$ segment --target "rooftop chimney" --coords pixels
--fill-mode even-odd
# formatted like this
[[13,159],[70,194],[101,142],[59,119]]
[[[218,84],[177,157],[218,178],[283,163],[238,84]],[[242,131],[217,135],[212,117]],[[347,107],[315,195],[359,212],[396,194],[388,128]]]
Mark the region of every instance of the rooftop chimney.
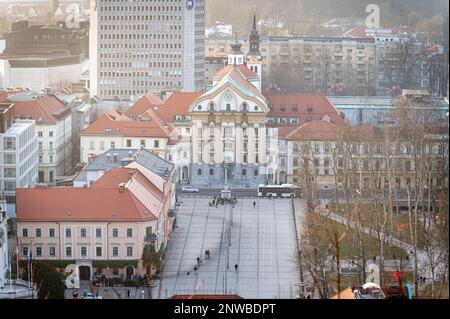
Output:
[[115,153],[113,155],[113,162],[116,163],[118,162],[118,155],[119,154]]
[[119,191],[120,193],[124,193],[125,185],[127,184],[123,183],[120,183],[119,186]]

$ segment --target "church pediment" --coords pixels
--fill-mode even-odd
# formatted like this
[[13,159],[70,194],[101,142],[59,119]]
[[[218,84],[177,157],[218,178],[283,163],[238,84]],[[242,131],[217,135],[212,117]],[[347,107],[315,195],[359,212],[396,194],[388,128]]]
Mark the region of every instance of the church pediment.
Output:
[[256,113],[262,113],[266,114],[270,111],[265,101],[246,89],[227,81],[226,83],[207,92],[194,101],[189,108],[189,112],[233,112]]

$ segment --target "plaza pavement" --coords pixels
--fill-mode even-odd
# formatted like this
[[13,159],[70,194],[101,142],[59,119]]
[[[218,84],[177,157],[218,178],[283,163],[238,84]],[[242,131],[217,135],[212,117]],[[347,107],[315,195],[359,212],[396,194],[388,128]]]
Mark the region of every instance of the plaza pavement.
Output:
[[[295,261],[296,247],[295,227],[292,209],[292,201],[288,199],[239,199],[234,208],[230,205],[211,207],[208,204],[213,198],[182,198],[183,205],[178,208],[176,226],[168,244],[165,256],[165,264],[158,293],[158,298],[167,298],[177,294],[237,294],[244,298],[296,298],[296,285],[299,281],[298,269]],[[197,257],[201,257],[202,261],[196,274],[193,269],[197,264]],[[210,250],[211,254],[209,259],[205,258],[204,250]],[[253,209],[253,201],[257,201],[257,206]],[[238,272],[233,268],[238,263]]]

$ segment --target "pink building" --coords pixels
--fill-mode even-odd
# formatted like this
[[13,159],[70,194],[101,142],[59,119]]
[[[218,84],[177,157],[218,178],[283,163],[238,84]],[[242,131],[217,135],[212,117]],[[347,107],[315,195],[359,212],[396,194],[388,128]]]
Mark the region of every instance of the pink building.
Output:
[[26,259],[28,250],[32,249],[33,259],[52,260],[74,260],[76,265],[88,267],[91,275],[93,268],[93,261],[108,261],[121,260],[123,265],[130,263],[126,268],[127,274],[150,273],[150,269],[143,269],[140,261],[144,247],[149,244],[154,244],[157,250],[167,243],[172,226],[173,218],[171,203],[173,187],[172,182],[173,165],[171,171],[158,175],[139,163],[133,162],[126,167],[110,169],[89,188],[42,188],[17,190],[17,229],[21,258]]

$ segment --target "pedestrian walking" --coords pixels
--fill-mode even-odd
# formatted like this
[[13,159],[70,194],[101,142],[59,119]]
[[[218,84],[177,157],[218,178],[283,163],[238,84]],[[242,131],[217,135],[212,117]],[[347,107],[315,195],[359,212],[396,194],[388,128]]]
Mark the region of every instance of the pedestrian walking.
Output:
[[195,265],[194,269],[194,273],[197,274],[197,267]]
[[200,264],[200,257],[197,257],[197,264]]
[[127,291],[128,298],[129,297],[131,296],[131,292],[129,288]]
[[190,272],[187,272],[188,277],[190,274]]
[[199,264],[202,264],[202,260],[201,257],[199,262],[201,263]]
[[238,270],[238,264],[234,264],[236,265],[234,266],[236,273]]
[[256,208],[256,203],[257,202],[253,201],[253,208]]

